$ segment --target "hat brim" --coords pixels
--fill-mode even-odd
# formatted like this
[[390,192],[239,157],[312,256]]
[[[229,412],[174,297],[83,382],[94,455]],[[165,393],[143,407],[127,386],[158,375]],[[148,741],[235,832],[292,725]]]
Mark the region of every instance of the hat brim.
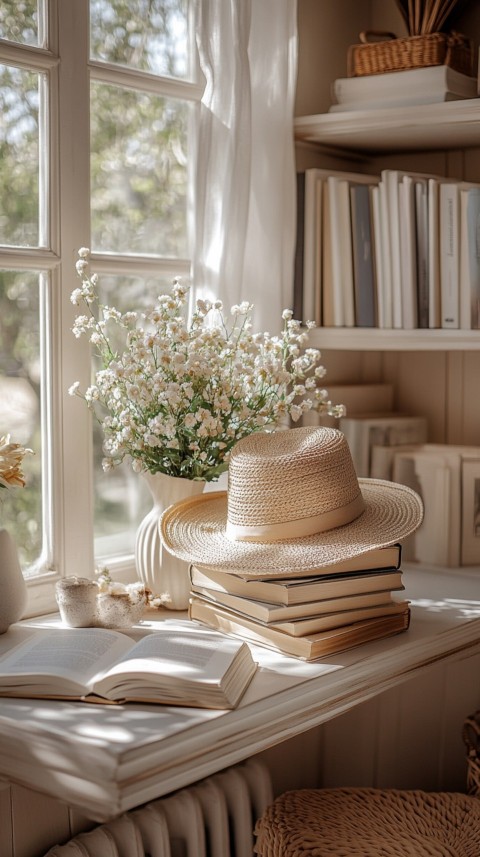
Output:
[[266,576],[280,575],[300,576],[362,554],[373,549],[385,547],[401,541],[418,528],[423,519],[423,504],[418,494],[406,486],[382,480],[358,479],[366,509],[356,520],[341,527],[307,537],[270,542],[235,541],[226,536],[227,508],[227,492],[211,492],[174,504],[163,513],[160,524],[162,539],[166,548],[177,557],[194,564],[232,573]]

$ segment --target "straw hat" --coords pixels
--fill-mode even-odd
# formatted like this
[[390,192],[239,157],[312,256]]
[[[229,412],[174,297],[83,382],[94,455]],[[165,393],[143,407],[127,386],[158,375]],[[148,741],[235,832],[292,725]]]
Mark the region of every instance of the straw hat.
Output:
[[416,493],[406,486],[382,480],[357,479],[348,445],[343,434],[336,429],[306,427],[271,433],[253,434],[239,441],[232,450],[229,464],[228,491],[206,493],[170,506],[163,514],[160,525],[163,542],[169,551],[180,558],[198,565],[234,573],[247,572],[261,576],[279,574],[300,575],[402,540],[420,525],[423,515],[422,501]]

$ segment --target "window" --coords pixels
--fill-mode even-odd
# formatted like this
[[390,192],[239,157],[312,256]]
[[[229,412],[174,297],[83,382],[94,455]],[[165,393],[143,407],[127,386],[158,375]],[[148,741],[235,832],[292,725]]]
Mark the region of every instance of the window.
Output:
[[192,12],[187,0],[2,0],[0,7],[0,395],[0,431],[32,448],[35,454],[25,459],[26,489],[2,493],[1,520],[16,538],[24,571],[31,584],[31,611],[40,612],[52,606],[53,581],[61,574],[91,575],[96,562],[106,563],[118,573],[133,571],[134,532],[150,501],[140,479],[126,467],[105,475],[101,468],[101,433],[80,401],[67,395],[75,379],[88,386],[91,369],[88,343],[74,339],[71,329],[76,311],[69,299],[78,282],[74,268],[79,246],[92,248],[91,267],[98,273],[106,299],[122,308],[137,307],[168,287],[174,275],[190,274],[191,171],[196,105],[202,93],[194,51]]

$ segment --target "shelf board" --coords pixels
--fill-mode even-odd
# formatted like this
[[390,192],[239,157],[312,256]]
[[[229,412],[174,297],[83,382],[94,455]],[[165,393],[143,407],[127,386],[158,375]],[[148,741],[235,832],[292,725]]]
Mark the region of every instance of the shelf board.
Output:
[[437,104],[419,105],[409,107],[348,111],[298,117],[295,121],[295,139],[351,151],[360,151],[371,155],[389,151],[413,151],[472,147],[480,145],[480,97]]
[[421,329],[409,330],[395,329],[348,328],[325,328],[319,327],[309,331],[309,345],[322,349],[342,350],[375,351],[453,351],[480,350],[480,330],[467,331],[469,330]]

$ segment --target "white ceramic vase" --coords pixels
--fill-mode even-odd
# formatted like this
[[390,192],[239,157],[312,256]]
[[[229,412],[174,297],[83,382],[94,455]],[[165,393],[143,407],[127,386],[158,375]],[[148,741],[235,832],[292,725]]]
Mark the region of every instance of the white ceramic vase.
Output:
[[0,634],[5,633],[11,624],[19,620],[25,611],[27,600],[27,587],[22,572],[15,543],[9,532],[1,527],[0,532]]
[[188,563],[178,559],[168,552],[162,544],[159,526],[159,520],[164,510],[173,503],[201,494],[206,482],[189,480],[158,473],[153,475],[147,472],[142,474],[146,480],[153,498],[153,507],[141,523],[137,531],[135,551],[136,566],[139,579],[157,596],[168,596],[164,607],[174,610],[185,610],[188,606],[190,587],[188,572]]

